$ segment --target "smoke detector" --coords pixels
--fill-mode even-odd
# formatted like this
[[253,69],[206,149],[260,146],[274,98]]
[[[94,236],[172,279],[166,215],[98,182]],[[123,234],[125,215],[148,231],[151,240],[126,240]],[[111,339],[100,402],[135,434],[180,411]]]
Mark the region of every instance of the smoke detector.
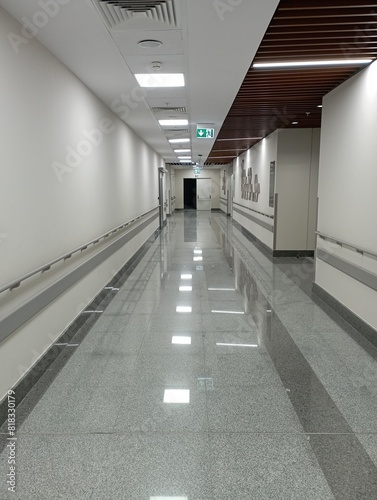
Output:
[[155,61],[151,62],[151,69],[156,72],[160,71],[162,67],[162,62],[158,61]]

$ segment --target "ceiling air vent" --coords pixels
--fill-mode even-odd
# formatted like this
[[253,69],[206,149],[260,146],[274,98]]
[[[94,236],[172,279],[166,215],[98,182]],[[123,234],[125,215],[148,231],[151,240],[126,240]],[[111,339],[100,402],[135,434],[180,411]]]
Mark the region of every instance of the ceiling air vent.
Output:
[[184,163],[172,162],[166,162],[166,165],[171,166],[179,166],[185,168],[195,165],[195,163],[191,162]]
[[187,111],[186,107],[153,107],[152,110],[155,114],[162,113],[187,113]]
[[110,29],[162,29],[177,28],[177,17],[174,2],[174,0],[93,0],[106,25]]

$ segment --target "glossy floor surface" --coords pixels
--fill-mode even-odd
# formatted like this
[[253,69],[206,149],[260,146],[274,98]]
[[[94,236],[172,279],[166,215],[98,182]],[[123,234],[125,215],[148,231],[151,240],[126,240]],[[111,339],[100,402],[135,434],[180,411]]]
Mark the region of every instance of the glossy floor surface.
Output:
[[[17,493],[7,493],[5,481],[1,482],[0,499],[41,500],[69,499],[94,500],[320,500],[377,499],[377,373],[376,350],[331,311],[325,312],[311,296],[314,263],[309,259],[270,259],[221,213],[176,213],[120,288],[112,290],[112,300],[98,308],[96,321],[82,342],[71,342],[74,352],[17,431]],[[5,450],[1,458],[1,478],[7,474]]]

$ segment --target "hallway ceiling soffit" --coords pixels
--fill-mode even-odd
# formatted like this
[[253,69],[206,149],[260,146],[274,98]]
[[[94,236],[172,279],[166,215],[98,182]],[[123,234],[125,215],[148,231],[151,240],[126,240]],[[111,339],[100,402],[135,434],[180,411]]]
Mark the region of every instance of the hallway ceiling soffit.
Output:
[[377,2],[369,0],[356,1],[344,0],[281,0],[279,5],[241,86],[222,126],[210,155],[208,161],[228,163],[277,129],[282,128],[309,128],[321,126],[321,104],[324,96],[364,67],[358,64],[345,67],[279,69],[259,69],[250,67],[254,63],[318,60],[368,58],[373,59],[377,57]]

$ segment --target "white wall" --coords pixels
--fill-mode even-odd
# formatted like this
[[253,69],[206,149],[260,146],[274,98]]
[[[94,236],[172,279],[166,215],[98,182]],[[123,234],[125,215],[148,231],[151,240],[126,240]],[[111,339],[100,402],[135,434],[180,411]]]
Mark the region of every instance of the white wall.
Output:
[[[200,175],[200,178],[207,178],[211,179],[211,187],[212,205],[212,209],[220,209],[220,169],[203,169]],[[195,174],[192,168],[190,169],[175,169],[175,190],[176,202],[175,209],[184,209],[183,180],[185,178],[195,178]]]
[[[377,64],[374,63],[327,95],[323,102],[323,110],[319,180],[319,215],[318,230],[323,233],[377,253],[377,234],[376,225],[377,203],[376,189],[377,183]],[[316,272],[316,283],[377,330],[377,295],[375,291],[317,259]],[[377,275],[377,260],[370,257],[356,253],[348,248],[318,240],[318,246]]]
[[[16,55],[7,39],[8,32],[20,33],[20,25],[1,8],[0,20],[2,75],[0,82],[0,100],[1,104],[0,139],[2,159],[0,166],[0,284],[4,284],[64,253],[149,210],[158,205],[158,167],[164,167],[164,161],[122,122],[37,40],[30,40]],[[114,256],[95,276],[87,277],[85,288],[79,285],[67,294],[69,305],[62,300],[54,302],[54,312],[43,325],[33,322],[0,345],[0,365],[6,368],[1,378],[0,395],[19,378],[16,365],[31,366],[31,350],[39,353],[64,329],[77,313],[77,303],[83,307],[124,263],[156,229],[153,223],[136,242],[132,242],[128,248]],[[81,151],[82,157],[67,158],[67,148]],[[9,291],[0,295],[0,318],[3,300],[9,308]],[[92,146],[85,135],[102,126],[105,133],[92,133]],[[13,370],[6,361],[11,346]],[[34,292],[29,285],[29,294]]]
[[278,205],[276,243],[276,250],[314,250],[315,246],[316,215],[320,136],[320,129],[280,129],[278,133],[278,157],[276,175],[276,191],[278,195]]
[[[234,203],[254,210],[270,216],[274,216],[274,209],[269,206],[270,162],[277,160],[278,133],[275,132],[241,155],[234,161],[235,189],[233,200]],[[258,202],[247,200],[241,198],[241,164],[243,159],[245,159],[244,169],[252,168],[252,176],[258,175],[261,191]],[[273,248],[273,233],[265,228],[234,211],[232,217],[271,249]],[[273,224],[273,219],[254,212],[250,213],[258,219],[269,224]],[[236,204],[233,208],[239,208]]]

